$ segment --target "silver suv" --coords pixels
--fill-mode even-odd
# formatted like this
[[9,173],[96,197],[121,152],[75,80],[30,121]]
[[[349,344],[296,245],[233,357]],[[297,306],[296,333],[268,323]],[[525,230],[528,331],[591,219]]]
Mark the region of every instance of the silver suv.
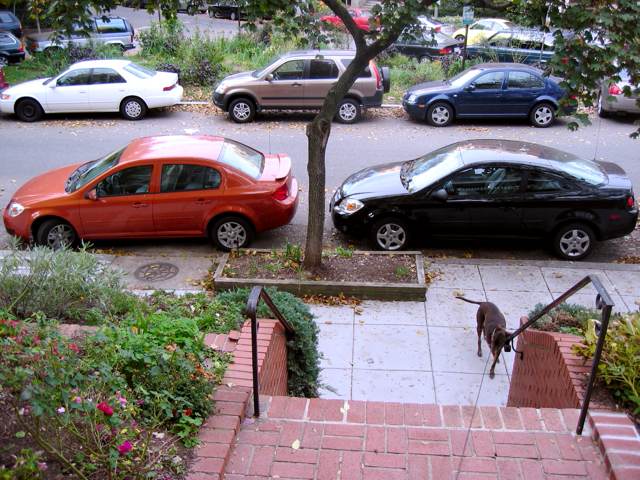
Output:
[[[329,90],[356,55],[354,51],[313,50],[288,52],[278,57],[261,70],[239,73],[226,77],[216,86],[213,96],[214,104],[228,112],[230,118],[237,123],[251,122],[258,111],[269,109],[317,109],[321,107]],[[390,91],[390,76],[388,68],[379,68],[372,60],[369,65],[361,74],[340,104],[336,118],[340,122],[350,124],[355,123],[361,118],[362,108],[382,106],[383,93]]]

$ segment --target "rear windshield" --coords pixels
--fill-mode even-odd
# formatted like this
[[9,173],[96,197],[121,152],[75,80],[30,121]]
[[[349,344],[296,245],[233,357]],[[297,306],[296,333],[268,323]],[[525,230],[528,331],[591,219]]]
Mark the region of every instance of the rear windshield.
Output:
[[552,162],[556,168],[579,180],[595,186],[604,184],[607,179],[606,175],[598,164],[592,161],[583,159],[572,155],[567,155],[564,159],[553,159]]
[[222,146],[218,161],[237,169],[255,179],[260,178],[264,165],[264,155],[253,149],[237,142],[227,139]]
[[132,62],[122,67],[127,71],[137,77],[142,79],[146,79],[155,76],[157,72]]
[[14,15],[8,12],[0,12],[0,23],[15,23],[17,22],[17,18],[13,16]]

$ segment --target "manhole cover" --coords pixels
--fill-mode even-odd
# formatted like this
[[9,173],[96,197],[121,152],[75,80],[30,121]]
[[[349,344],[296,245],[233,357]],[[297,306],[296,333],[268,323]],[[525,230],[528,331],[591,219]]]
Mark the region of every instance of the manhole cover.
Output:
[[173,278],[178,274],[179,270],[177,266],[170,263],[165,263],[160,262],[156,263],[152,263],[141,266],[134,273],[135,278],[142,281],[154,282],[167,280]]

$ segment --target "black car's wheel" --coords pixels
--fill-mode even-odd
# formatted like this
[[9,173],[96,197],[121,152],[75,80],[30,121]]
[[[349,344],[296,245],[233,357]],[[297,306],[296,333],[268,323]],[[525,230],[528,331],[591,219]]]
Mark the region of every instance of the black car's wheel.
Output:
[[555,119],[555,108],[552,104],[544,102],[539,104],[535,105],[530,114],[530,120],[532,124],[536,127],[543,128],[549,127],[553,123]]
[[256,109],[254,103],[250,100],[246,98],[237,98],[232,101],[229,106],[228,114],[230,119],[237,123],[247,123],[252,122],[254,118],[256,113]]
[[449,125],[453,120],[454,113],[452,107],[448,104],[444,102],[436,102],[430,106],[427,112],[427,122],[431,125],[437,127],[444,127]]
[[409,231],[406,222],[396,218],[386,218],[377,222],[372,226],[371,233],[371,239],[373,244],[377,249],[391,251],[403,250],[407,247],[409,240]]
[[602,94],[598,95],[597,104],[597,110],[598,116],[602,118],[606,118],[611,116],[610,112],[604,109]]
[[253,228],[247,221],[240,217],[225,217],[215,222],[210,229],[210,236],[214,243],[220,250],[227,251],[238,248],[244,248],[248,246],[253,237]]
[[360,104],[356,101],[349,98],[344,98],[338,107],[338,110],[336,115],[336,119],[341,123],[348,124],[352,124],[356,123],[360,120],[362,112]]
[[572,223],[560,227],[555,233],[553,240],[553,247],[556,254],[561,258],[565,260],[581,260],[588,256],[592,250],[595,240],[595,236],[593,230],[587,225],[580,223]]
[[147,107],[145,103],[142,99],[135,97],[129,97],[124,99],[121,103],[120,108],[120,112],[123,118],[127,120],[135,121],[140,120],[146,115],[147,111]]
[[36,100],[29,98],[19,101],[15,107],[15,113],[20,120],[26,122],[34,122],[40,119],[43,114],[43,110],[40,104]]
[[78,238],[76,233],[72,226],[62,220],[56,219],[52,219],[44,222],[40,226],[36,234],[36,242],[40,245],[47,246],[55,250],[66,247],[71,247],[76,244]]
[[431,62],[431,57],[424,55],[425,56],[420,56],[418,60],[419,60],[419,63],[427,63]]

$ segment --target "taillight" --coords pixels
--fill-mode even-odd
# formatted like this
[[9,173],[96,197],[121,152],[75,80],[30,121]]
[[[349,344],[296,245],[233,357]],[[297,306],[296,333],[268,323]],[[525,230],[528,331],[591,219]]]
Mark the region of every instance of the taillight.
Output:
[[633,208],[635,205],[635,200],[633,196],[631,195],[632,196],[628,196],[627,199],[626,203],[628,208]]
[[273,194],[273,197],[275,200],[282,201],[286,200],[288,198],[289,194],[288,188],[286,184],[284,184],[278,188]]
[[168,86],[163,88],[163,91],[169,91],[175,88],[176,84],[172,84],[174,85]]
[[19,48],[18,49],[19,52],[24,52],[24,46],[21,41]]
[[450,54],[452,50],[451,48],[443,48],[439,50],[439,54],[443,55],[447,54]]
[[370,61],[369,66],[370,70],[374,73],[376,80],[376,89],[378,89],[382,88],[382,80],[381,75],[376,65],[373,61]]
[[435,26],[434,30],[436,31],[434,32],[439,32],[441,31],[441,27],[442,26],[438,25],[436,26]]
[[622,92],[622,90],[617,84],[613,83],[609,86],[609,94],[612,95],[620,95]]

